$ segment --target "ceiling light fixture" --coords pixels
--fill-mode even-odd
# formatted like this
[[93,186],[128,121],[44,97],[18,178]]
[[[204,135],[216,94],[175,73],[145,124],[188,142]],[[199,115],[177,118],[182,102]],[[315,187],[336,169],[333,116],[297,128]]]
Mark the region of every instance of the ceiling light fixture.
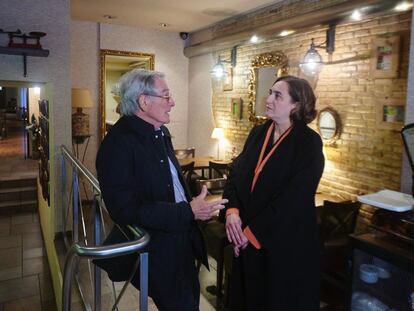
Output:
[[296,31],[292,30],[284,30],[280,32],[279,35],[279,36],[284,37],[294,33]]
[[256,35],[254,35],[250,38],[250,42],[252,43],[256,43],[260,40],[259,39]]
[[309,49],[306,53],[302,60],[302,61],[299,65],[302,71],[307,75],[316,75],[321,71],[323,63],[323,59],[316,49],[317,48],[325,48],[327,53],[332,54],[335,48],[334,46],[335,40],[335,25],[330,25],[326,33],[326,41],[319,45],[315,45],[313,37],[311,40],[311,44]]
[[351,15],[351,19],[355,21],[360,21],[362,17],[360,10],[356,9],[356,11],[355,9]]
[[401,2],[395,6],[394,10],[397,11],[401,12],[406,11],[412,8],[413,6],[413,4],[407,1],[402,1],[404,2]]
[[170,26],[169,24],[165,23],[159,23],[158,25],[163,28],[166,28]]
[[239,46],[234,46],[231,51],[231,59],[229,60],[221,60],[221,59],[220,55],[217,62],[214,66],[210,73],[211,73],[212,77],[216,79],[216,80],[220,80],[225,76],[228,74],[224,67],[223,63],[229,63],[232,67],[233,68],[236,66],[237,62],[237,47]]
[[116,19],[116,16],[111,15],[107,14],[102,16],[104,17],[104,18],[109,20]]

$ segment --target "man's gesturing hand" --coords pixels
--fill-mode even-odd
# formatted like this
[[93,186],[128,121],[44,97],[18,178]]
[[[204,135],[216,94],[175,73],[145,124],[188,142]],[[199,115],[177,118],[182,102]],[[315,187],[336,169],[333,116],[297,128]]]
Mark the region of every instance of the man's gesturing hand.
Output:
[[193,199],[190,203],[190,205],[196,220],[207,220],[214,216],[218,215],[218,211],[224,208],[224,204],[229,201],[226,199],[221,199],[207,202],[205,199],[207,195],[208,191],[206,186],[204,185],[199,195]]

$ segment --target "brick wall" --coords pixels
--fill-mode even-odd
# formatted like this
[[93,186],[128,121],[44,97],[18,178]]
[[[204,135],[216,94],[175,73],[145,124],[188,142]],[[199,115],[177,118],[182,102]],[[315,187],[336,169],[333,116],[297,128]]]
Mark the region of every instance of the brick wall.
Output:
[[[332,56],[332,61],[340,63],[324,66],[318,78],[315,91],[318,98],[317,110],[331,105],[339,113],[343,126],[342,135],[335,145],[325,146],[326,166],[320,186],[320,191],[337,193],[346,198],[354,198],[359,193],[373,192],[385,188],[398,190],[400,185],[400,176],[402,152],[402,142],[398,131],[379,129],[377,125],[376,118],[378,106],[378,99],[391,98],[405,100],[407,87],[408,57],[411,22],[411,12],[407,13],[385,16],[352,24],[338,25],[336,29],[335,51]],[[226,129],[226,137],[229,142],[226,148],[226,155],[230,158],[232,147],[240,152],[252,125],[248,120],[248,96],[247,92],[250,73],[249,68],[251,60],[258,54],[278,50],[284,52],[289,59],[290,74],[299,74],[298,64],[309,47],[311,37],[315,39],[316,43],[322,43],[325,39],[326,28],[320,28],[309,32],[297,34],[282,38],[271,40],[255,45],[244,45],[239,47],[237,53],[237,65],[233,71],[233,91],[223,91],[221,83],[214,82],[212,99],[213,113],[216,125]],[[373,79],[370,73],[370,58],[354,61],[340,61],[348,58],[360,55],[368,55],[371,51],[373,39],[379,36],[395,35],[401,36],[400,74],[398,78],[390,79]],[[240,97],[243,101],[243,117],[240,121],[231,116],[230,103],[232,97]],[[224,51],[220,54],[223,60],[229,58],[230,51]],[[328,61],[328,56],[323,49],[318,49],[324,60]],[[316,120],[309,125],[316,129]],[[273,81],[269,81],[269,86]]]

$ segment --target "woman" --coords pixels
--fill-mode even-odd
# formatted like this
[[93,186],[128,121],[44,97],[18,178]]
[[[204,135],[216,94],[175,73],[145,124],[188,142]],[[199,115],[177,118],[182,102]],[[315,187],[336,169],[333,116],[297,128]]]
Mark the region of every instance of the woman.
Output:
[[268,311],[319,310],[319,290],[320,266],[318,232],[314,201],[314,196],[323,171],[324,161],[320,136],[306,125],[316,117],[315,103],[316,99],[312,89],[306,80],[291,76],[283,76],[278,78],[270,90],[266,103],[267,122],[252,129],[241,153],[235,160],[224,193],[224,198],[229,200],[225,211],[227,237],[233,245],[235,257],[233,264],[230,294],[230,310],[264,310]]

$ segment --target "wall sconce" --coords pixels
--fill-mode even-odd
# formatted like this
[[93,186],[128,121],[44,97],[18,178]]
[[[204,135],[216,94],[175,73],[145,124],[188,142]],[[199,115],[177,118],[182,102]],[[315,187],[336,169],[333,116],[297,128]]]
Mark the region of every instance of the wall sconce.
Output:
[[214,66],[210,73],[211,73],[212,77],[218,80],[220,80],[229,73],[225,70],[223,63],[230,63],[233,69],[236,66],[237,62],[237,47],[239,46],[234,46],[231,51],[231,59],[229,60],[221,60],[221,59],[220,55],[217,62]]
[[90,92],[88,89],[76,88],[72,88],[71,94],[71,98],[72,108],[76,108],[78,110],[72,116],[72,135],[77,143],[82,143],[89,135],[89,116],[82,112],[82,108],[89,108],[93,107],[93,103],[91,99]]
[[335,42],[335,25],[330,25],[326,33],[326,41],[319,45],[315,45],[313,37],[311,40],[311,44],[309,49],[306,53],[302,60],[302,61],[299,65],[302,71],[307,75],[313,75],[317,74],[321,71],[323,63],[322,57],[315,48],[325,48],[327,53],[332,54],[335,48],[334,46]]
[[217,147],[217,160],[220,160],[220,143],[224,138],[224,132],[223,128],[214,128],[212,133],[211,138],[216,139],[218,140]]

